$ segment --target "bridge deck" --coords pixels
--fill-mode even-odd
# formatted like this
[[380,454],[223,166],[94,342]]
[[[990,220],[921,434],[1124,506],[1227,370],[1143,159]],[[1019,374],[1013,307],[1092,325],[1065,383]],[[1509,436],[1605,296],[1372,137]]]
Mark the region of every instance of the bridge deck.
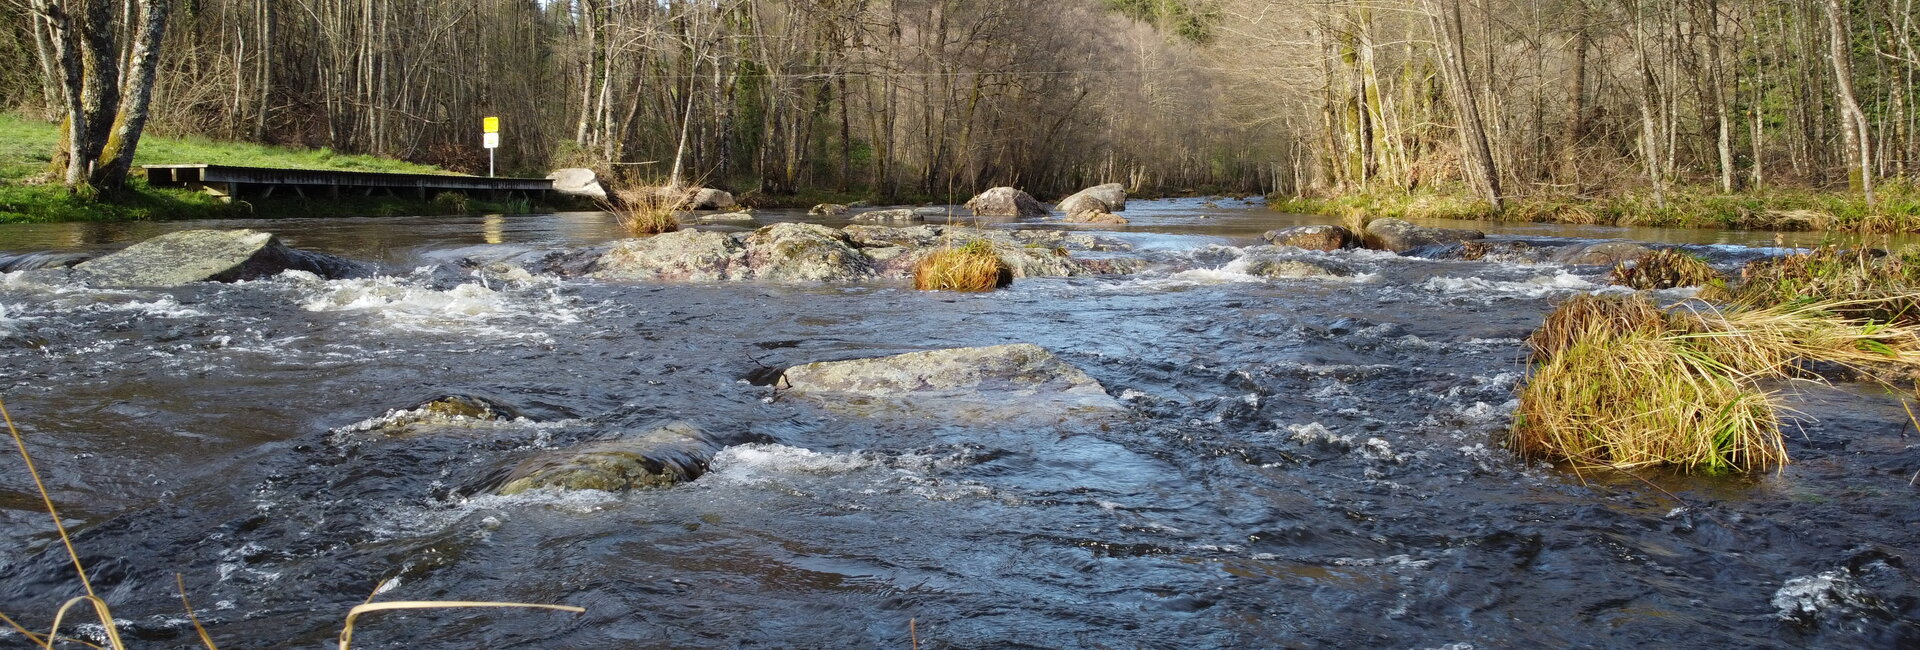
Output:
[[442,192],[455,192],[492,198],[507,196],[539,198],[554,190],[550,179],[496,178],[454,175],[388,173],[328,170],[300,170],[202,164],[144,165],[150,185],[165,187],[182,187],[199,190],[230,200],[237,198],[270,198],[279,190],[309,198],[309,192],[319,192],[326,197],[337,198],[343,195],[372,195],[378,192],[394,196],[411,195],[422,200]]

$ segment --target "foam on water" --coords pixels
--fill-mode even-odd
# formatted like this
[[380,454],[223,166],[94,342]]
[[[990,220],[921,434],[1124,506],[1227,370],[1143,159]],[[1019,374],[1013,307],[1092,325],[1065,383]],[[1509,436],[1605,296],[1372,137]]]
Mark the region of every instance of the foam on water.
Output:
[[849,473],[875,465],[875,459],[863,453],[822,453],[807,449],[777,444],[749,444],[725,447],[709,462],[709,471],[699,480],[709,484],[726,484],[751,485],[797,475],[829,476]]
[[575,302],[552,287],[515,289],[504,286],[492,289],[484,279],[443,290],[432,288],[422,278],[386,276],[360,279],[324,280],[305,272],[289,271],[280,277],[300,288],[295,298],[307,312],[357,312],[375,315],[400,330],[416,332],[451,332],[476,333],[515,338],[551,339],[540,327],[580,322],[580,311]]
[[1490,301],[1502,298],[1540,298],[1579,291],[1609,292],[1615,289],[1598,285],[1588,279],[1564,270],[1560,270],[1551,275],[1538,275],[1525,280],[1515,281],[1494,280],[1481,277],[1463,277],[1443,276],[1433,277],[1417,286],[1421,289],[1438,294],[1475,297]]

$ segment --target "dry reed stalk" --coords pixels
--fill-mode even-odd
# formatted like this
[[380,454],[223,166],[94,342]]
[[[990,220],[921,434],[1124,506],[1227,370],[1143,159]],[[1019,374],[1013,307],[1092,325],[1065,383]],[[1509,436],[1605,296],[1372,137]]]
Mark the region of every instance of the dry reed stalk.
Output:
[[690,201],[685,192],[660,188],[645,187],[624,189],[616,192],[614,201],[603,203],[602,208],[613,215],[627,232],[637,237],[647,236],[675,231],[679,227],[678,214],[684,210]]

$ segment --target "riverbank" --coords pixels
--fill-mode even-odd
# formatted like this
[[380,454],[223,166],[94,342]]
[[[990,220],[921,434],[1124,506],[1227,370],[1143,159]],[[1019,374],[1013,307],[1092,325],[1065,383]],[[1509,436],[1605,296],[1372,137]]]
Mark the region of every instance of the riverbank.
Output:
[[1534,197],[1509,199],[1505,210],[1494,214],[1489,204],[1460,189],[1449,188],[1403,194],[1356,194],[1331,198],[1273,197],[1269,204],[1277,211],[1339,216],[1356,211],[1370,216],[1592,225],[1866,233],[1920,233],[1920,188],[1891,184],[1876,189],[1877,204],[1870,208],[1859,194],[1798,189],[1769,189],[1756,192],[1721,194],[1711,188],[1687,187],[1670,190],[1661,202],[1648,193],[1631,192],[1599,197]]
[[[313,202],[298,198],[225,202],[200,192],[152,187],[136,177],[125,193],[109,198],[76,195],[58,183],[41,182],[60,134],[56,125],[11,115],[0,115],[0,223],[41,223],[97,221],[157,221],[218,218],[392,216],[530,212],[539,207],[524,201],[486,202],[451,193],[424,200],[390,197],[371,197]],[[200,137],[173,138],[149,134],[142,139],[136,164],[206,163],[280,168],[427,174],[452,174],[445,169],[393,159],[364,155],[341,155],[326,149],[303,149],[214,140]]]

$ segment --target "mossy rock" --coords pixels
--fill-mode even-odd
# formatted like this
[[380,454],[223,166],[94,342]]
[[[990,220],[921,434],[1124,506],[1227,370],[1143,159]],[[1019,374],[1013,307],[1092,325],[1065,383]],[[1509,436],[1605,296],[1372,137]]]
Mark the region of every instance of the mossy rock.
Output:
[[640,436],[596,443],[533,457],[515,467],[496,491],[503,495],[512,495],[543,488],[616,492],[667,487],[692,480],[703,474],[720,445],[700,430],[686,423],[671,423]]

